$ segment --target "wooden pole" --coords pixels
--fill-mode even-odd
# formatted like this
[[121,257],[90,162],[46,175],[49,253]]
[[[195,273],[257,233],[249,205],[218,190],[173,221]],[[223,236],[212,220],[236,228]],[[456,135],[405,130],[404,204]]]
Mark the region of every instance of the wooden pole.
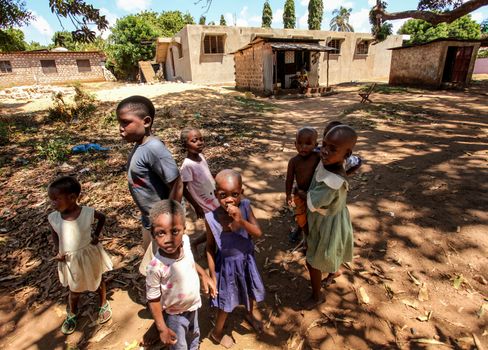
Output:
[[327,51],[327,69],[326,86],[326,90],[328,90],[329,86],[329,51]]

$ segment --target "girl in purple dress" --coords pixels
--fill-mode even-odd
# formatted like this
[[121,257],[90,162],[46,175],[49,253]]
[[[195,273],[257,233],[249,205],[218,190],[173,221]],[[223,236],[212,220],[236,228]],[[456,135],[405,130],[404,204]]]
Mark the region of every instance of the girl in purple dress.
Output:
[[262,232],[253,213],[248,199],[242,199],[242,179],[239,173],[228,169],[220,172],[216,177],[216,189],[215,193],[220,205],[216,210],[205,214],[207,233],[207,245],[206,249],[210,275],[217,286],[217,296],[211,300],[212,305],[218,309],[215,327],[210,334],[210,338],[215,342],[227,348],[231,347],[234,343],[231,337],[223,334],[224,325],[228,314],[238,305],[243,305],[247,308],[246,319],[258,333],[262,331],[262,324],[253,315],[254,303],[264,300],[264,286],[256,265],[254,254],[254,245],[252,239],[260,237]]

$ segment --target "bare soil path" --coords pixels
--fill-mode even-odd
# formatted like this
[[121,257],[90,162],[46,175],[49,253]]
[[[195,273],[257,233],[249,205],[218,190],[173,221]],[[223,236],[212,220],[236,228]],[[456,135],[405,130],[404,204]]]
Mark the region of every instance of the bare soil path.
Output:
[[[328,97],[292,100],[247,99],[241,94],[222,94],[214,90],[196,90],[154,97],[156,105],[168,120],[156,125],[156,132],[171,145],[176,145],[178,128],[187,123],[198,124],[208,133],[208,161],[214,169],[233,167],[243,172],[246,196],[251,199],[266,236],[257,243],[256,254],[267,289],[267,299],[260,308],[266,333],[257,337],[243,319],[242,310],[236,310],[228,322],[228,331],[236,340],[235,349],[420,349],[428,348],[481,349],[488,347],[488,109],[487,82],[483,81],[466,92],[431,91],[385,88],[371,95],[372,105],[359,104],[356,85],[337,87],[338,93]],[[114,255],[116,270],[111,276],[109,297],[114,311],[113,319],[101,328],[90,320],[95,310],[95,298],[85,298],[85,312],[81,322],[83,329],[66,338],[58,331],[65,314],[62,290],[54,295],[48,291],[57,290],[53,264],[40,251],[50,246],[37,236],[45,234],[45,214],[50,211],[42,196],[45,186],[54,175],[60,172],[59,167],[11,152],[28,152],[30,145],[19,135],[15,134],[16,148],[2,151],[7,160],[2,162],[2,190],[9,195],[3,199],[0,256],[6,263],[0,272],[0,349],[62,349],[67,347],[85,349],[137,349],[130,345],[140,338],[152,321],[139,297],[143,286],[135,268],[139,258],[137,213],[126,189],[123,165],[128,146],[120,145],[114,125],[102,125],[91,131],[69,130],[98,136],[94,140],[113,147],[108,156],[70,158],[67,162],[81,177],[87,195],[82,200],[109,214],[106,247]],[[294,133],[299,126],[310,125],[321,131],[330,120],[341,120],[355,127],[359,134],[357,152],[365,162],[360,172],[350,178],[349,206],[355,230],[355,259],[343,268],[343,275],[326,290],[326,302],[311,311],[302,311],[298,303],[311,293],[303,256],[287,241],[292,219],[284,204],[284,177],[288,160],[294,153]],[[205,305],[200,312],[203,350],[220,348],[205,338],[212,325],[212,312]],[[50,129],[37,121],[37,130],[44,135]],[[15,220],[16,214],[28,222],[27,227]],[[19,158],[26,159],[30,165],[19,166]],[[101,104],[110,111],[114,103]],[[38,143],[43,138],[30,134]]]

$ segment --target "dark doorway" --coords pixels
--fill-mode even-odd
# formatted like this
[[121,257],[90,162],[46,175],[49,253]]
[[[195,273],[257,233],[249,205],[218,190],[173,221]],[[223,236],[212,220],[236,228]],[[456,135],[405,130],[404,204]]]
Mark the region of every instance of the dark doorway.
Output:
[[279,51],[275,54],[277,54],[277,80],[280,84],[281,82],[281,87],[284,88],[285,86],[285,52],[283,51]]
[[473,46],[457,47],[449,46],[447,51],[445,64],[442,81],[445,82],[465,84],[466,80],[471,60],[473,50]]
[[310,58],[310,51],[300,51],[296,50],[298,51],[291,52],[292,56],[292,63],[286,63],[286,51],[276,51],[276,72],[274,77],[276,82],[281,83],[281,89],[290,88],[292,84],[286,79],[291,79],[300,72],[303,67],[308,73],[311,67]]

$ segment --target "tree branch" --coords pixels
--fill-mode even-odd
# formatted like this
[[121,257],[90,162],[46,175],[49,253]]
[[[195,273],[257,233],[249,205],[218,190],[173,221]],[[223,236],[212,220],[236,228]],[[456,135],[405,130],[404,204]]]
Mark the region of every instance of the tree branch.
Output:
[[378,0],[376,6],[372,8],[377,18],[380,17],[382,21],[410,18],[425,20],[433,25],[436,25],[443,22],[450,23],[463,16],[474,11],[479,8],[488,5],[488,0],[470,0],[452,10],[441,13],[437,13],[432,11],[412,10],[392,13],[386,12],[380,1]]

